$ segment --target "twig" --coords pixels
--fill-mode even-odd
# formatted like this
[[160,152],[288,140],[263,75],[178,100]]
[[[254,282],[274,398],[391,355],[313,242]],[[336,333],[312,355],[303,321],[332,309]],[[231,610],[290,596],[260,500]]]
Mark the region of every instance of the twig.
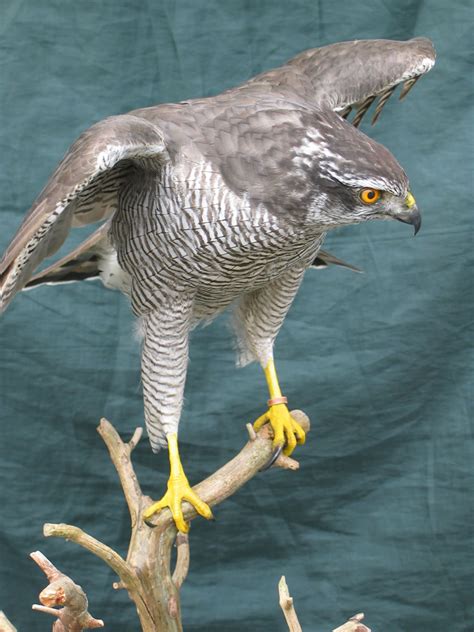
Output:
[[302,632],[302,629],[295,611],[293,603],[293,598],[290,596],[288,587],[286,581],[285,576],[282,576],[278,584],[279,594],[279,603],[285,617],[290,632]]
[[370,628],[369,628],[360,622],[364,619],[364,613],[358,613],[349,619],[346,623],[339,627],[333,630],[332,632],[371,632]]
[[16,628],[13,625],[8,619],[2,610],[1,612],[0,610],[0,632],[17,632]]
[[299,463],[292,458],[281,453],[275,462],[272,467],[279,467],[279,468],[292,470],[294,471],[299,469]]
[[[49,584],[39,595],[39,599],[42,605],[33,604],[32,609],[57,617],[58,621],[53,624],[53,632],[81,632],[85,629],[104,627],[103,621],[93,618],[88,611],[88,603],[87,596],[79,585],[75,584],[73,580],[59,571],[41,552],[37,551],[29,554],[47,576]],[[52,606],[64,606],[58,610]]]
[[[282,576],[278,584],[279,594],[279,603],[284,615],[290,632],[303,632],[294,608],[293,599],[290,595],[285,576]],[[369,628],[360,622],[364,619],[364,613],[359,613],[350,618],[346,623],[331,632],[371,632],[370,628]]]
[[52,616],[59,617],[60,615],[60,610],[57,609],[36,604],[32,604],[32,610],[42,612],[47,614],[51,614]]
[[130,447],[130,452],[132,452],[138,444],[142,437],[143,433],[143,428],[138,426],[135,430],[133,435],[131,439],[128,443],[129,449]]
[[140,430],[136,429],[129,443],[124,443],[115,429],[105,418],[101,419],[97,430],[100,435],[106,444],[112,461],[118,473],[124,494],[129,510],[133,527],[136,523],[138,517],[139,507],[142,496],[142,492],[130,458],[131,453],[138,442],[141,435]]
[[62,537],[63,539],[71,541],[82,546],[100,558],[114,570],[114,571],[121,579],[124,584],[129,585],[133,583],[135,576],[133,572],[122,557],[111,548],[89,535],[78,527],[66,524],[54,524],[46,523],[43,527],[43,533],[45,537]]
[[63,575],[53,564],[50,560],[39,551],[31,552],[30,556],[44,572],[47,578],[50,583]]
[[246,427],[249,437],[250,440],[253,441],[257,438],[257,434],[251,423],[247,423],[246,426]]
[[190,551],[188,534],[178,533],[176,540],[177,552],[177,557],[175,569],[173,573],[172,579],[175,585],[178,589],[181,587],[187,576],[189,570],[190,558]]

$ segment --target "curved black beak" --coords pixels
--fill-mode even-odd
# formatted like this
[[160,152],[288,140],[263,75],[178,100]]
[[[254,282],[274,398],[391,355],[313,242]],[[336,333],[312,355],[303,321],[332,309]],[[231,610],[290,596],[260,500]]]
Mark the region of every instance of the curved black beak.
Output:
[[414,235],[416,235],[420,229],[422,221],[421,214],[417,206],[415,206],[405,213],[401,214],[397,214],[396,219],[404,223],[411,224],[414,228]]
[[417,234],[421,226],[421,214],[417,206],[415,199],[411,193],[412,192],[408,192],[405,199],[405,209],[401,212],[400,212],[393,216],[398,220],[404,223],[410,224],[414,226],[414,235]]

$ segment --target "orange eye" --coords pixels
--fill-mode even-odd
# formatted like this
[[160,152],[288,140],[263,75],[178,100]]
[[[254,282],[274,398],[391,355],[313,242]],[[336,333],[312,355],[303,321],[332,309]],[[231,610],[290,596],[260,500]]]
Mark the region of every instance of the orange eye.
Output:
[[369,205],[374,203],[380,198],[381,194],[379,190],[368,188],[361,191],[359,195],[362,202]]

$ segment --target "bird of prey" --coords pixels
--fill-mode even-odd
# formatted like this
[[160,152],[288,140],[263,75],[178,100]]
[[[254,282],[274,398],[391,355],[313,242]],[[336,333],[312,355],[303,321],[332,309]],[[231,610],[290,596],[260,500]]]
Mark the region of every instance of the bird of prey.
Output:
[[[127,293],[142,331],[142,377],[146,426],[153,451],[169,448],[170,475],[165,496],[146,510],[145,518],[168,506],[179,530],[188,531],[180,503],[188,500],[203,517],[213,517],[210,509],[191,488],[180,461],[177,436],[187,369],[189,333],[198,322],[212,318],[232,305],[241,365],[256,359],[264,370],[269,391],[268,410],[254,422],[256,430],[267,422],[272,426],[274,447],[288,454],[305,441],[304,431],[290,414],[278,381],[273,356],[274,341],[306,271],[312,264],[342,263],[319,249],[328,230],[373,219],[396,219],[420,229],[420,215],[405,172],[390,152],[357,129],[375,99],[374,122],[399,83],[402,97],[434,64],[435,52],[429,39],[417,38],[405,42],[385,40],[351,41],[305,51],[283,65],[217,96],[149,107],[102,120],[88,129],[74,142],[29,211],[0,262],[1,305],[3,310],[20,289],[43,282],[67,281],[100,276],[104,284]],[[42,260],[59,250],[71,227],[102,221],[106,222],[77,249],[39,274],[33,274]]]

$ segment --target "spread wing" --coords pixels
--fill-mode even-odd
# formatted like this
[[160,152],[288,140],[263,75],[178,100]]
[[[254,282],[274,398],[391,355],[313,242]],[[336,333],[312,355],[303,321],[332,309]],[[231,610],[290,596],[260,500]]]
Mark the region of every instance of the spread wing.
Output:
[[113,214],[116,208],[118,190],[136,160],[152,160],[158,164],[167,160],[167,152],[160,128],[150,122],[131,115],[124,115],[105,119],[85,131],[72,145],[28,213],[0,262],[0,311],[4,310],[15,293],[23,288],[40,262],[57,251],[67,237],[71,226],[79,226],[105,219]]
[[432,42],[426,38],[419,37],[406,41],[378,40],[359,40],[339,43],[303,52],[281,67],[259,75],[238,89],[243,90],[266,90],[295,95],[322,109],[329,108],[337,112],[345,118],[355,109],[355,114],[352,123],[357,127],[374,101],[378,100],[371,123],[376,122],[384,106],[399,84],[403,84],[400,94],[400,99],[404,98],[419,78],[433,67],[435,60],[435,52]]

